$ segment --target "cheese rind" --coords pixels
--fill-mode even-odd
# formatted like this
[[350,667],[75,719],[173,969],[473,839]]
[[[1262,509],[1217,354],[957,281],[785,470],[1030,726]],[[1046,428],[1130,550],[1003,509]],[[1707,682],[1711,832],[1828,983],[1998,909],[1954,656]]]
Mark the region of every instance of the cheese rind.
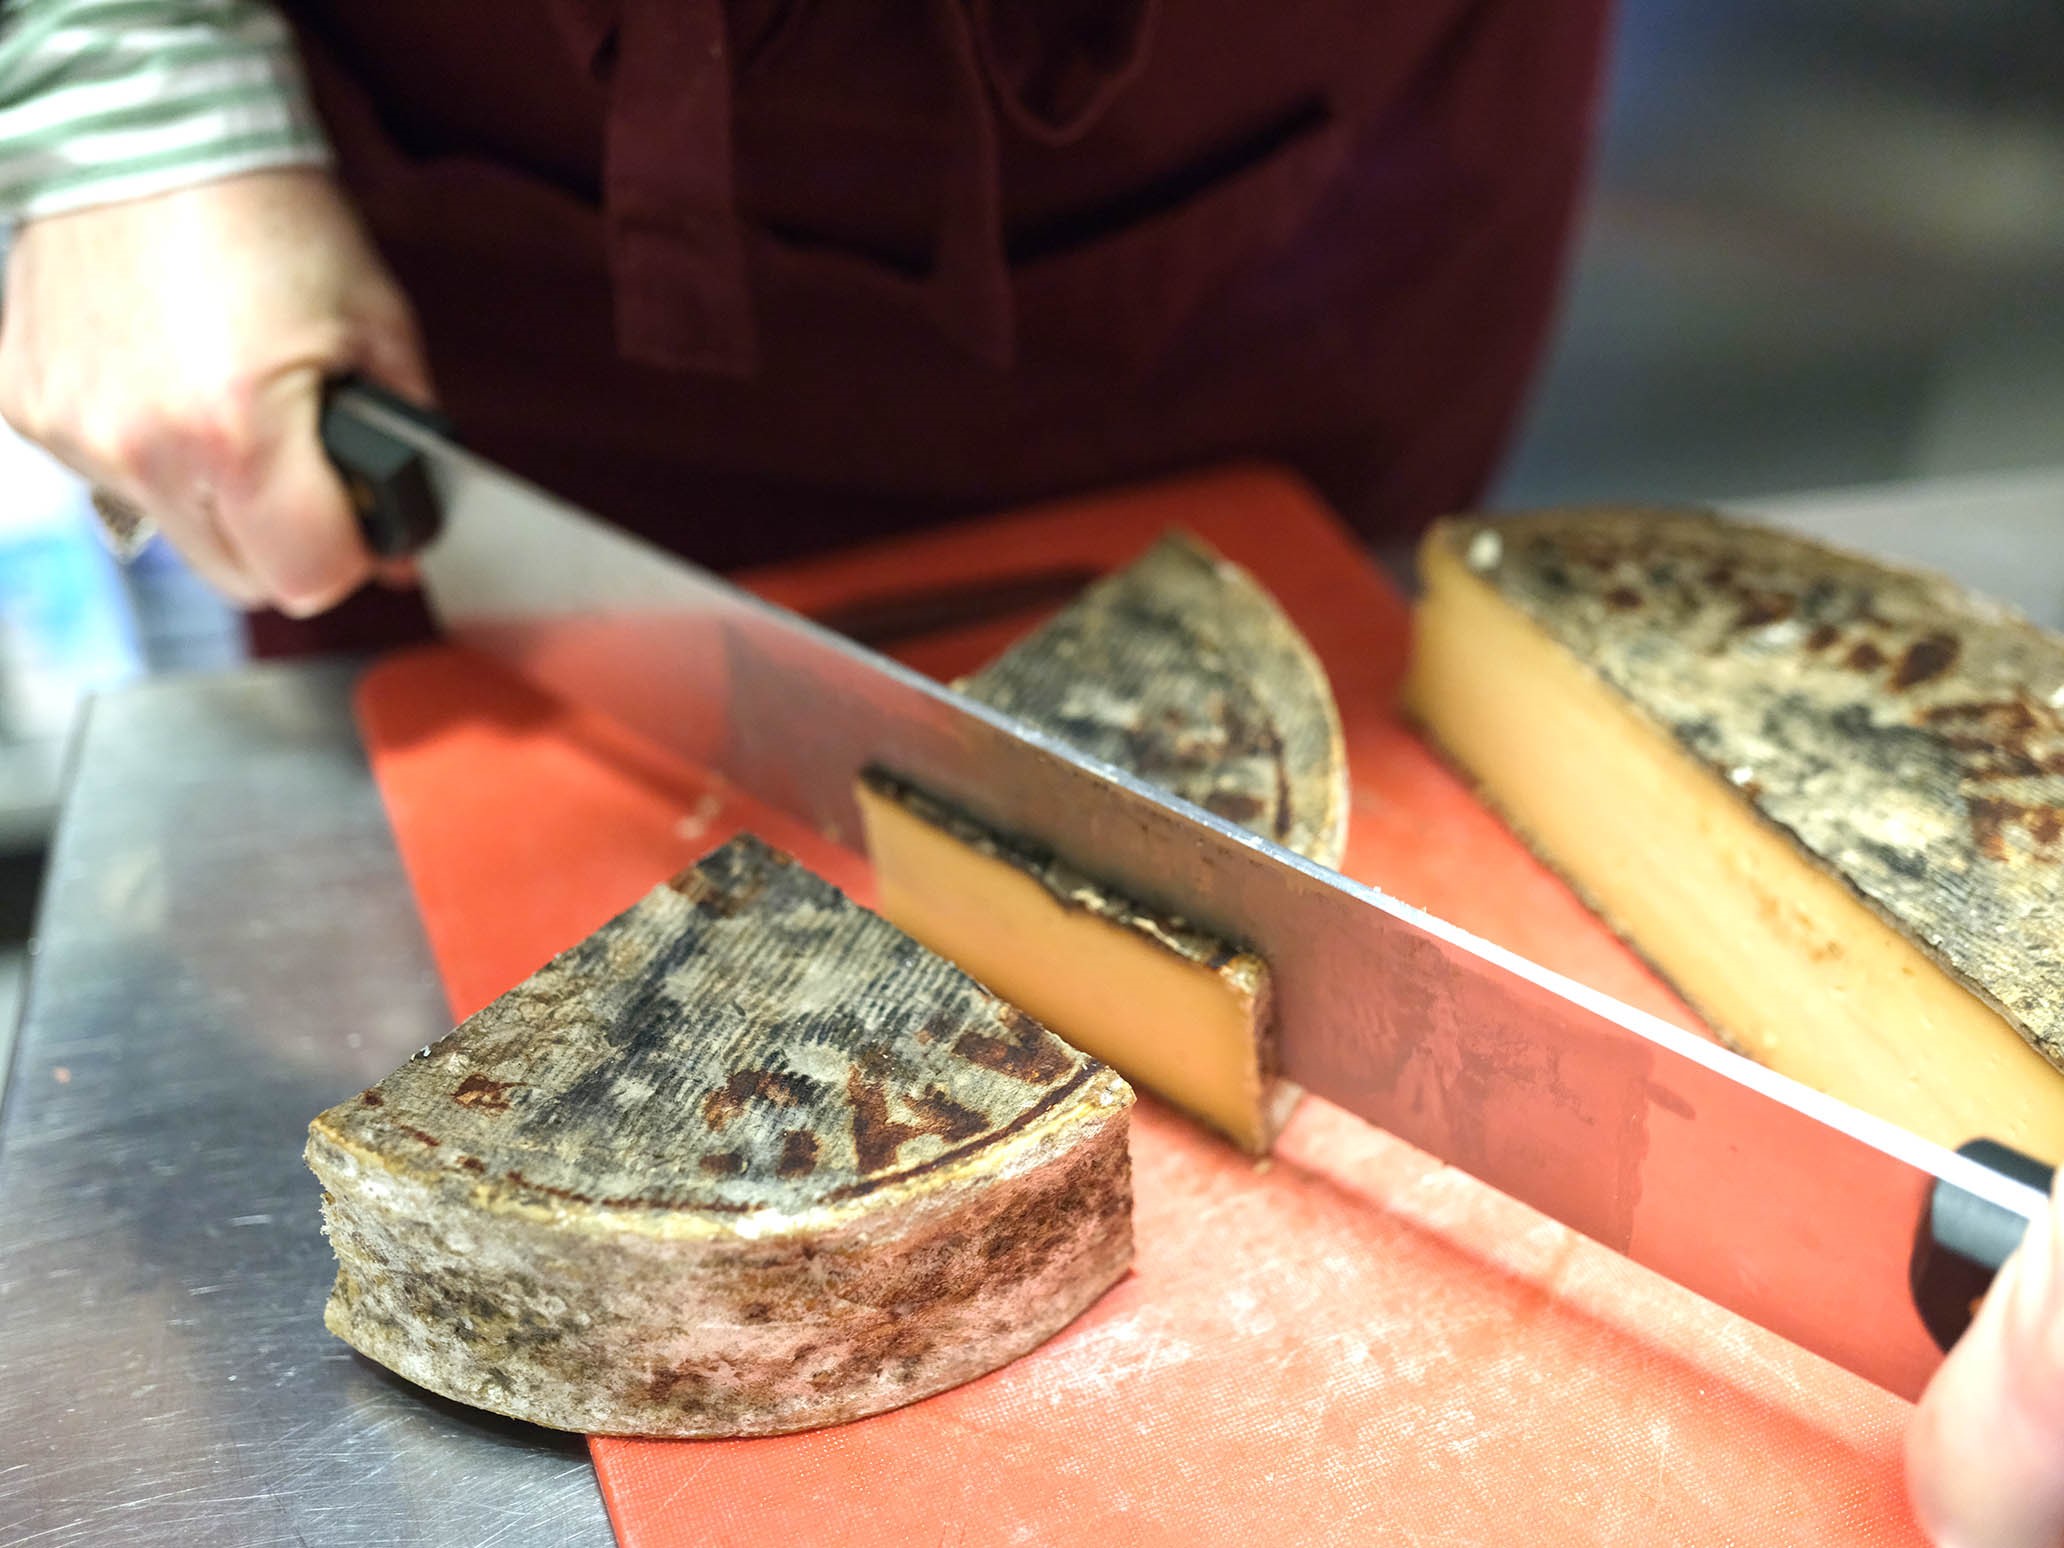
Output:
[[2064,797],[2064,643],[1946,583],[1714,516],[1651,511],[1578,511],[1437,526],[1421,549],[1425,593],[1407,704],[1526,837],[1738,1047],[1789,1074],[1949,1145],[1987,1134],[2049,1158],[2064,1152],[2064,1079],[2051,1067],[2064,1043],[2064,853],[2057,844]]
[[370,1090],[318,1117],[308,1143],[340,1269],[325,1320],[341,1338],[410,1379],[459,1400],[541,1424],[593,1433],[704,1436],[778,1433],[859,1418],[969,1380],[1033,1348],[1088,1306],[1129,1263],[1128,1088],[1115,1076],[766,845],[741,838],[659,889]]
[[1191,536],[1169,533],[1137,561],[1088,587],[1080,598],[989,666],[956,684],[967,695],[1055,734],[1076,747],[1324,865],[1337,865],[1345,846],[1348,803],[1347,771],[1339,713],[1322,664],[1273,599],[1249,574]]

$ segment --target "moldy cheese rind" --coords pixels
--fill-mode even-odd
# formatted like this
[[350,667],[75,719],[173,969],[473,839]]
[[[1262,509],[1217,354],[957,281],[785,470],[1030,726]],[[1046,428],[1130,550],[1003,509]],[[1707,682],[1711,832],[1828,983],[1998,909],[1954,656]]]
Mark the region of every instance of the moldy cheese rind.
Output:
[[462,1401],[536,1423],[592,1433],[707,1436],[777,1433],[855,1419],[966,1381],[1036,1347],[1122,1275],[1131,1254],[1126,1085],[889,925],[756,839],[739,838],[642,900],[380,1083],[315,1120],[307,1149],[340,1267],[325,1319],[338,1336],[411,1380]]
[[[2053,1065],[2064,1068],[2064,641],[1946,581],[1707,513],[1605,508],[1440,523],[1421,548],[1427,595],[1408,700],[1417,715],[1529,838],[1738,1043],[1781,1068],[1847,1016],[1884,1023],[1850,1052],[1834,1046],[1819,1084],[1951,1142],[2020,1125],[2052,1152],[2064,1134],[2064,1106],[2048,1092],[2048,1071],[2000,1044],[1925,981],[1939,972]],[[1761,932],[1795,957],[1801,990],[1827,989],[1826,1003],[1789,1003],[1762,1031],[1743,1029],[1766,1015],[1747,992],[1732,1013],[1726,975],[1759,974],[1771,961],[1750,947]],[[1609,859],[1619,839],[1574,808],[1666,799],[1673,829],[1652,836],[1653,869]],[[1710,912],[1709,940],[1679,940],[1646,902],[1681,857],[1733,868],[1676,910]],[[1697,806],[1666,762],[1637,750],[1635,724],[1650,728],[1727,799]],[[1923,1090],[1910,1107],[1896,1090],[1866,1097],[1839,1088],[1850,1076],[1870,1088],[1874,1061]],[[1814,887],[1842,891],[1862,907],[1853,926]],[[1863,912],[1913,949],[1905,958],[1869,935]],[[1961,1083],[1970,1091],[1969,1112],[1929,1113]],[[1727,916],[1719,894],[1739,886],[1747,913]],[[1558,794],[1562,764],[1591,788]],[[1875,982],[1851,960],[1866,952],[1883,967]],[[1563,661],[1610,695],[1594,702]],[[1567,749],[1549,739],[1559,713]],[[1782,870],[1775,841],[1799,868]]]

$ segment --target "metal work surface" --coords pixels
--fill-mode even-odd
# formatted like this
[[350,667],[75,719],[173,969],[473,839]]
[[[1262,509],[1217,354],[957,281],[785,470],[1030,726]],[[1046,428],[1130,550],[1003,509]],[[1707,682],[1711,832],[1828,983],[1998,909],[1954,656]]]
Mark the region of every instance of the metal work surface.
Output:
[[376,1078],[447,1027],[446,1009],[348,710],[351,666],[325,664],[179,681],[123,692],[94,705],[58,830],[18,1047],[0,1111],[0,1542],[11,1544],[612,1544],[582,1439],[502,1422],[426,1396],[345,1349],[320,1323],[333,1260],[319,1230],[317,1185],[300,1160],[306,1122],[315,1112]]

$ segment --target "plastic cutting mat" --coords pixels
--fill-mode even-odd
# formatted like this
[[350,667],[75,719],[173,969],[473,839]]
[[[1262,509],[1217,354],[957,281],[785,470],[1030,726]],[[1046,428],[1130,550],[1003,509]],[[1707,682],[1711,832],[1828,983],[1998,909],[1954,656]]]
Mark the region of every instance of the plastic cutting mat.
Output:
[[[811,1435],[726,1442],[591,1441],[603,1495],[626,1548],[759,1543],[834,1545],[1403,1544],[1915,1543],[1897,1466],[1906,1405],[1624,1261],[1321,1102],[1308,1099],[1270,1160],[1256,1165],[1145,1098],[1134,1121],[1137,1261],[1128,1277],[1048,1345],[990,1377],[891,1414]],[[940,597],[982,597],[1007,613],[901,640],[894,653],[942,676],[983,662],[1038,620],[1055,576],[1122,564],[1171,524],[1189,528],[1253,571],[1303,627],[1331,672],[1347,728],[1355,795],[1347,871],[1622,998],[1695,1026],[1692,1016],[1398,724],[1392,707],[1409,640],[1401,598],[1306,489],[1266,470],[1241,470],[1046,508],[754,576],[757,589],[791,606],[878,628],[922,627]],[[540,697],[463,652],[439,647],[387,660],[362,683],[360,722],[455,1016],[472,1012],[667,876],[743,828],[759,832],[867,902],[866,864],[736,791],[590,715]]]

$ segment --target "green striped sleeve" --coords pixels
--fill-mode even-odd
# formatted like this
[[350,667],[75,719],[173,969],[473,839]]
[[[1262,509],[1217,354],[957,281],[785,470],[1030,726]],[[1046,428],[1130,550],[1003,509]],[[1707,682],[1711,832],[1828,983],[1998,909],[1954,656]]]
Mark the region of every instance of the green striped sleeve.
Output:
[[140,197],[248,171],[327,164],[329,153],[286,28],[278,13],[256,0],[0,0],[0,218],[21,219]]

